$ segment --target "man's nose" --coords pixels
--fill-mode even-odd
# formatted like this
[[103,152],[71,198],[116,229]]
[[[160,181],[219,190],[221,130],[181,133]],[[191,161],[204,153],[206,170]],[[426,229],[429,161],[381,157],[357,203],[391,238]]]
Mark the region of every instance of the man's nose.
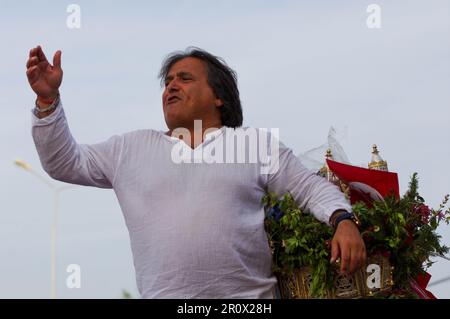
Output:
[[179,89],[179,87],[176,80],[172,80],[168,85],[167,87],[167,91],[170,93],[177,92]]

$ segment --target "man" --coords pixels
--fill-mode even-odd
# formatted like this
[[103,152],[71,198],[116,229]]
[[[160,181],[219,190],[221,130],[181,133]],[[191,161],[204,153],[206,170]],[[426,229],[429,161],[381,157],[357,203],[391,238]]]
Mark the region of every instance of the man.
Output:
[[[168,131],[141,130],[114,137],[102,143],[91,145],[78,145],[69,130],[59,94],[59,87],[62,81],[61,50],[55,53],[52,66],[47,60],[40,46],[30,51],[27,67],[27,76],[31,87],[37,96],[33,117],[32,133],[43,167],[50,176],[58,180],[83,185],[114,189],[121,207],[130,236],[138,288],[143,298],[273,298],[276,280],[271,271],[271,257],[264,228],[264,209],[260,200],[265,192],[275,192],[281,195],[289,191],[300,206],[312,212],[318,219],[335,227],[335,234],[332,243],[332,262],[341,259],[341,271],[352,273],[365,263],[365,248],[357,227],[349,214],[351,207],[337,187],[306,169],[283,143],[272,145],[272,154],[278,149],[277,168],[264,175],[260,170],[261,163],[179,163],[174,160],[174,146],[180,146],[183,153],[191,155],[200,148],[211,148],[224,141],[231,133],[242,132],[242,112],[235,73],[220,59],[202,50],[194,48],[173,54],[164,61],[160,75],[165,87],[162,97],[163,111]],[[195,125],[195,120],[201,120],[201,128]],[[180,129],[184,130],[181,139],[177,138]]]

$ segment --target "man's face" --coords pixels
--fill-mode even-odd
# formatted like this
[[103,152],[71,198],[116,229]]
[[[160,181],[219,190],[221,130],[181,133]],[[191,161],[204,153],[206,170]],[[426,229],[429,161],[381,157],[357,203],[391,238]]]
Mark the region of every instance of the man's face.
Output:
[[192,129],[195,120],[203,120],[203,125],[220,125],[220,116],[219,107],[223,102],[215,96],[213,91],[207,81],[207,72],[205,64],[199,59],[189,57],[176,62],[170,69],[165,79],[165,89],[162,96],[163,108],[165,120],[167,125],[170,130],[183,127],[183,128]]

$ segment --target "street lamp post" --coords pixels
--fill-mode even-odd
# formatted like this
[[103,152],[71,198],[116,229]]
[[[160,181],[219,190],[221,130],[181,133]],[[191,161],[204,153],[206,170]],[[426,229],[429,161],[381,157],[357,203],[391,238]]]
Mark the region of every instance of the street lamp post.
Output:
[[51,228],[51,299],[56,299],[56,291],[57,293],[56,284],[57,280],[56,271],[56,259],[57,251],[56,247],[57,237],[57,228],[59,212],[59,201],[60,193],[65,190],[70,189],[76,187],[72,185],[64,185],[58,187],[43,176],[34,171],[30,165],[24,161],[20,159],[15,159],[14,164],[23,169],[29,172],[50,188],[53,193],[54,206],[53,213],[53,222]]

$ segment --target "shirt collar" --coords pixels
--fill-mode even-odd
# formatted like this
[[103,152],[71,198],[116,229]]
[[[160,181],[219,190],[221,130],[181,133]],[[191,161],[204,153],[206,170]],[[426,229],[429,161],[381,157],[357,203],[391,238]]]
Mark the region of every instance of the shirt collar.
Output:
[[[211,131],[205,134],[205,137],[202,144],[203,144],[211,139],[219,137],[225,131],[227,127],[226,126],[222,126],[222,127],[217,129],[213,131]],[[160,130],[159,132],[167,139],[177,142],[181,140],[177,137],[174,137],[170,135],[167,135],[167,131]]]

